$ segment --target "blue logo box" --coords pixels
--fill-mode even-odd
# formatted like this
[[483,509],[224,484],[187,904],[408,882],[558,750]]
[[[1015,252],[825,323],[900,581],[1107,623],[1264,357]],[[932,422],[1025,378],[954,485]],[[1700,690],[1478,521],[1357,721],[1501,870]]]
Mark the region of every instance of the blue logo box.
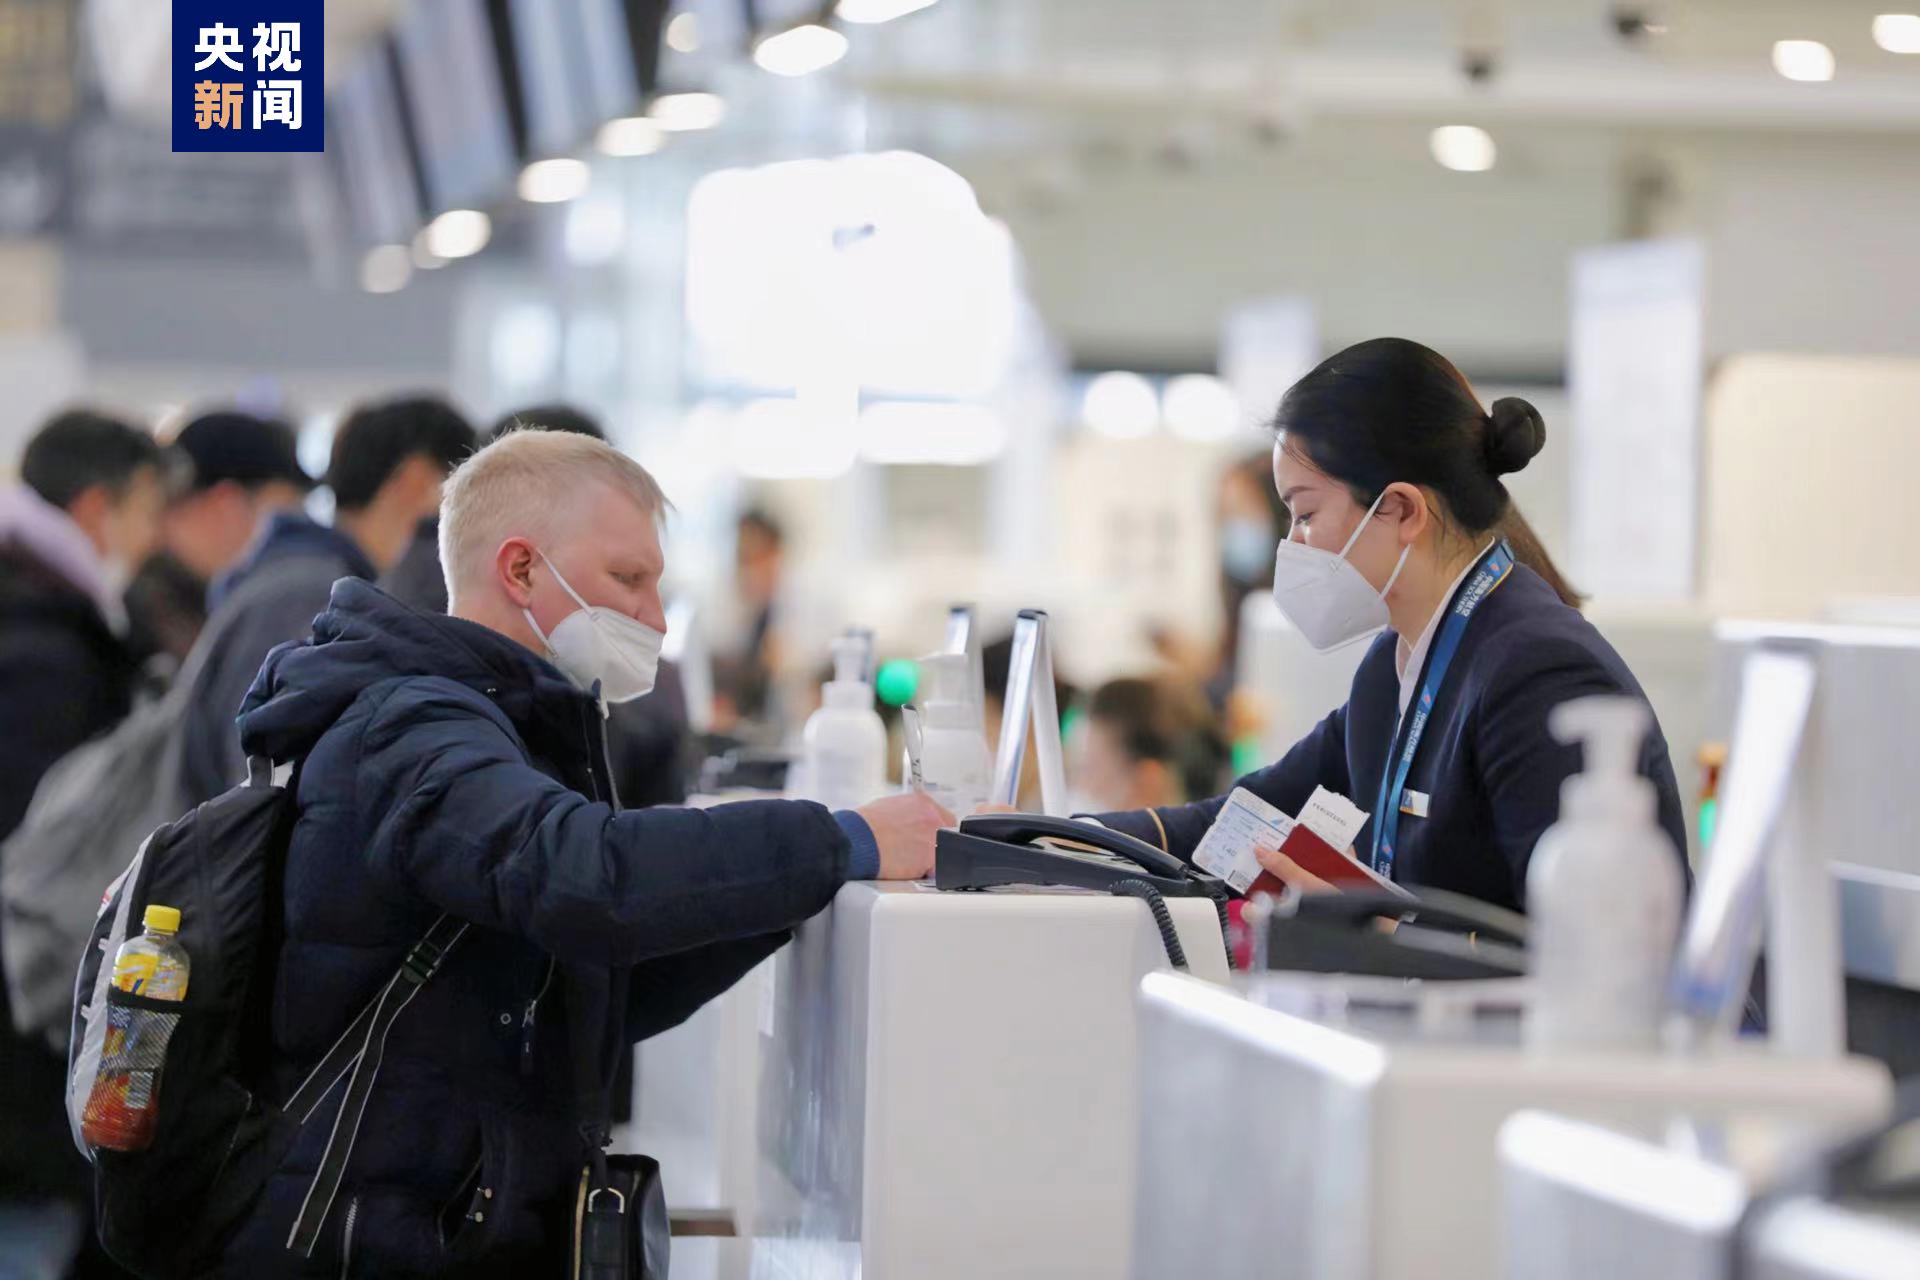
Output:
[[321,152],[325,148],[323,0],[173,0],[171,62],[173,152]]

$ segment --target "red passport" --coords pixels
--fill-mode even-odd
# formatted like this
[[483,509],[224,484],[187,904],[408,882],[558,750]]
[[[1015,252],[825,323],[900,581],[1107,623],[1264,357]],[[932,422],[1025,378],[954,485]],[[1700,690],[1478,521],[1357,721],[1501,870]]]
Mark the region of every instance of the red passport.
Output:
[[[1297,823],[1282,844],[1281,851],[1303,870],[1340,889],[1359,888],[1382,888],[1401,893],[1405,891],[1360,862],[1335,849],[1303,823]],[[1269,872],[1263,871],[1249,889],[1249,895],[1261,892],[1279,895],[1286,886]]]

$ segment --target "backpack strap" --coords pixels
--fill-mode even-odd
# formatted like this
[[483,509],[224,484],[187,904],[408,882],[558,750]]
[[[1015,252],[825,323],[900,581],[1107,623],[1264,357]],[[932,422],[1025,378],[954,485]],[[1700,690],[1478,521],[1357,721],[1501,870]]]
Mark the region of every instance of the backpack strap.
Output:
[[397,972],[300,1085],[282,1110],[304,1125],[342,1076],[352,1071],[320,1164],[290,1233],[286,1248],[310,1258],[340,1185],[383,1057],[386,1038],[393,1022],[432,977],[469,927],[466,922],[442,915],[415,945]]

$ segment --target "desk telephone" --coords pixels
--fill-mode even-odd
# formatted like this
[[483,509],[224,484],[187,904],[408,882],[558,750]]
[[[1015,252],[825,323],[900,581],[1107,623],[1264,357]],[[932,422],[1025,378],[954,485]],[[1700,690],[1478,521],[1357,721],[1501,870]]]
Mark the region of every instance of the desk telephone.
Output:
[[1061,885],[1141,898],[1152,912],[1171,963],[1180,970],[1188,966],[1163,898],[1167,896],[1199,896],[1213,899],[1226,938],[1228,890],[1223,882],[1196,870],[1185,862],[1132,836],[1100,826],[1042,814],[1014,813],[978,815],[962,819],[957,830],[944,828],[936,836],[935,885],[939,890],[978,890],[1013,885]]
[[[1261,967],[1299,971],[1454,979],[1518,976],[1526,971],[1526,921],[1521,915],[1461,896],[1434,889],[1414,889],[1411,896],[1379,890],[1310,895],[1290,900],[1265,923]],[[1062,885],[1143,898],[1153,910],[1175,968],[1186,967],[1169,919],[1156,897],[1203,896],[1215,899],[1225,935],[1228,892],[1223,882],[1200,872],[1178,858],[1125,833],[1069,819],[1028,813],[971,816],[936,837],[935,884],[940,890],[977,890],[1012,885]],[[1379,918],[1406,926],[1388,934],[1375,927]]]
[[1128,834],[1070,819],[1030,813],[976,815],[962,820],[957,830],[940,830],[936,840],[935,884],[941,890],[978,889],[1007,885],[1036,884],[1064,885],[1104,891],[1122,879],[1145,880],[1165,895],[1212,896],[1203,885],[1222,883],[1198,872],[1179,859]]

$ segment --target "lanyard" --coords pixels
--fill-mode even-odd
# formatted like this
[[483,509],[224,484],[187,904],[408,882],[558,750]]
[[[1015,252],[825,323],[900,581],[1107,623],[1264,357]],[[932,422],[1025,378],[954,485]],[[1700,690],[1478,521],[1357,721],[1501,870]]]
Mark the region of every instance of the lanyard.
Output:
[[1412,707],[1413,715],[1396,767],[1390,774],[1383,773],[1382,787],[1376,808],[1373,869],[1382,876],[1391,879],[1400,807],[1409,772],[1433,708],[1434,700],[1475,610],[1484,599],[1505,580],[1515,563],[1511,548],[1503,539],[1481,562],[1455,598],[1437,634],[1416,701]]

